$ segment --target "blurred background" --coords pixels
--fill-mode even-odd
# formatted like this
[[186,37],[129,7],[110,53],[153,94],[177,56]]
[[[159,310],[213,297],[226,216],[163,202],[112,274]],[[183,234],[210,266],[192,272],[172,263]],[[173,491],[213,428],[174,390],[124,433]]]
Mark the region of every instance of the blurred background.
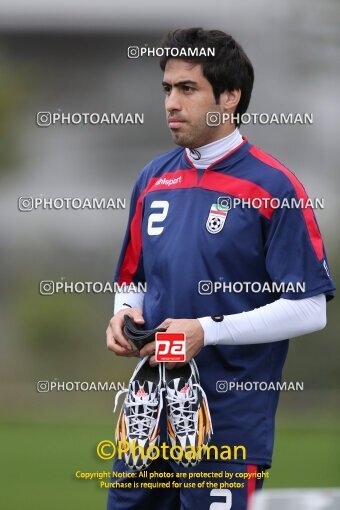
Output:
[[[315,124],[302,126],[244,126],[241,131],[254,144],[278,158],[302,180],[310,197],[324,197],[325,209],[315,211],[323,235],[334,280],[339,281],[340,239],[338,221],[339,168],[338,157],[340,66],[340,3],[336,0],[264,0],[236,2],[211,0],[205,4],[175,0],[165,6],[154,0],[144,3],[133,0],[119,6],[107,0],[98,0],[94,3],[61,0],[53,5],[37,0],[11,2],[3,0],[0,7],[0,186],[2,263],[0,267],[2,286],[0,365],[1,449],[2,508],[35,510],[64,508],[105,509],[106,493],[95,483],[75,480],[74,471],[110,470],[111,462],[100,461],[95,454],[96,443],[113,437],[114,417],[112,413],[115,392],[36,392],[37,381],[113,381],[127,384],[135,362],[118,358],[106,351],[105,330],[113,308],[112,294],[63,294],[40,296],[39,280],[110,281],[117,261],[129,210],[42,210],[19,212],[18,197],[127,197],[127,204],[137,172],[153,157],[174,148],[165,122],[160,70],[157,58],[127,59],[126,52],[129,46],[157,45],[166,31],[179,27],[200,26],[220,29],[232,34],[250,56],[257,76],[249,112],[313,112]],[[338,303],[334,300],[328,306],[328,327],[321,332],[292,341],[284,375],[285,381],[304,381],[305,391],[282,393],[278,414],[274,461],[267,487],[330,487],[339,485],[340,474],[339,427],[339,344],[340,324]],[[38,128],[35,118],[38,111],[144,113],[144,125],[54,125]]]

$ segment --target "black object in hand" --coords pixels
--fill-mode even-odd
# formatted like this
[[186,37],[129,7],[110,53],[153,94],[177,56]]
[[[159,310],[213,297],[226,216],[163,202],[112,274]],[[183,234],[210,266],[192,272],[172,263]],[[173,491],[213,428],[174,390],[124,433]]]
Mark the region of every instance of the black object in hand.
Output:
[[139,350],[145,345],[155,340],[155,336],[157,332],[165,332],[167,328],[157,328],[150,330],[146,330],[141,326],[135,323],[131,317],[127,313],[124,317],[124,325],[123,330],[125,335],[130,342]]

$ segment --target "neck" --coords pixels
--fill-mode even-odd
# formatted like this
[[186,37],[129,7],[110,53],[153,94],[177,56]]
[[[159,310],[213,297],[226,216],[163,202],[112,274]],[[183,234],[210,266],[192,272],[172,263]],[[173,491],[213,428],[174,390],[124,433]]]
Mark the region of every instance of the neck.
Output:
[[211,165],[216,161],[229,153],[240,145],[243,141],[242,137],[237,127],[232,133],[222,138],[210,143],[194,149],[185,148],[185,150],[189,159],[194,166],[199,169],[204,169]]

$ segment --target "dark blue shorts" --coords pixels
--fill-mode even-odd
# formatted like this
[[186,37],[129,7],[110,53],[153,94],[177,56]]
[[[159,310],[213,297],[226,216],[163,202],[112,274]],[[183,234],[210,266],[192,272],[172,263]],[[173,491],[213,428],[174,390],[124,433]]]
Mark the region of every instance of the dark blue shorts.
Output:
[[[107,510],[218,510],[248,510],[249,502],[255,490],[261,489],[263,484],[263,478],[252,477],[247,480],[247,473],[259,473],[264,470],[259,466],[226,462],[202,461],[197,466],[189,468],[182,468],[172,461],[166,461],[160,458],[154,461],[148,469],[141,476],[138,471],[134,478],[112,478],[111,482],[119,481],[124,482],[129,481],[138,484],[146,484],[167,483],[171,487],[155,488],[134,488],[130,489],[114,488],[109,489]],[[113,467],[113,471],[120,472],[131,472],[121,460],[116,460]],[[192,473],[201,473],[208,473],[207,477],[195,477]],[[222,474],[222,477],[211,477],[210,473]],[[182,477],[183,472],[186,476]]]

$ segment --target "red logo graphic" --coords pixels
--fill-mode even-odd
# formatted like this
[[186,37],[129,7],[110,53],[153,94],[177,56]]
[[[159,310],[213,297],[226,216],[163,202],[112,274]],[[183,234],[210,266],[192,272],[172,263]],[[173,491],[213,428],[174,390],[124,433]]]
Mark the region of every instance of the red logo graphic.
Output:
[[189,386],[187,383],[180,391],[180,393],[186,393],[188,390]]
[[156,348],[155,353],[157,362],[185,362],[185,333],[177,333],[157,332],[156,335]]
[[148,396],[148,393],[146,393],[143,387],[141,387],[136,394],[136,396],[140,397],[144,397]]

